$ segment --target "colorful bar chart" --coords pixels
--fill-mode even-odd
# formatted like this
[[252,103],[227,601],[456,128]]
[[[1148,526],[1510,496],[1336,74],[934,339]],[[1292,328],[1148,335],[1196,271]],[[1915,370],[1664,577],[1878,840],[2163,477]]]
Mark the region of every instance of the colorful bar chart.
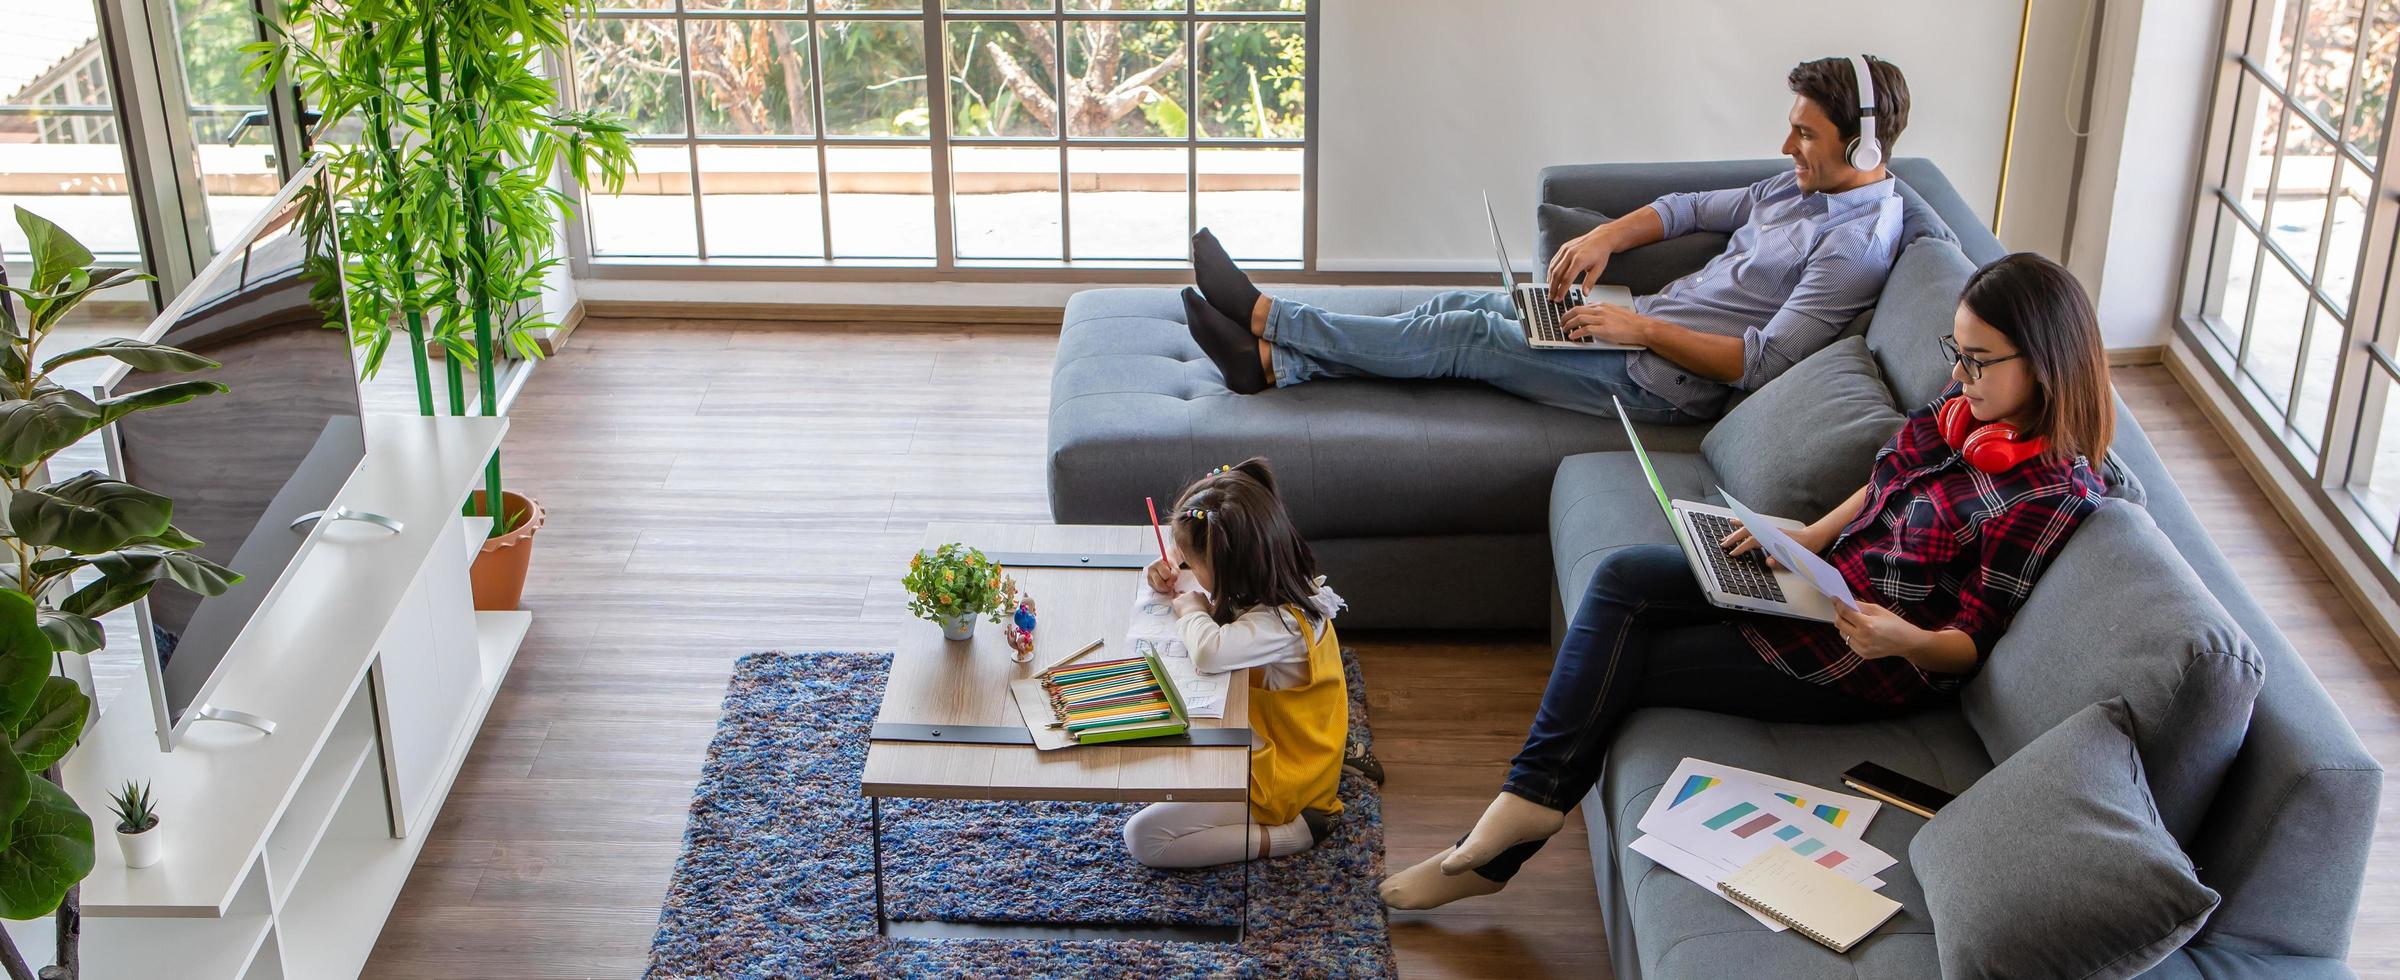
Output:
[[1697,794],[1718,784],[1720,780],[1713,776],[1695,774],[1688,777],[1669,805],[1671,807],[1678,806]]
[[1800,827],[1789,823],[1771,812],[1762,812],[1754,803],[1738,802],[1705,821],[1701,824],[1710,830],[1730,832],[1736,838],[1749,839],[1771,830],[1773,838],[1790,844],[1795,852],[1828,868],[1835,868],[1849,858],[1842,851],[1828,848],[1822,841],[1810,836]]
[[1722,830],[1745,816],[1758,811],[1756,806],[1747,802],[1741,802],[1731,807],[1703,822],[1703,826],[1710,830]]
[[1776,792],[1777,797],[1804,809],[1837,828],[1844,826],[1850,815],[1850,811],[1842,807],[1826,804],[1817,804],[1812,807],[1804,798],[1788,793]]

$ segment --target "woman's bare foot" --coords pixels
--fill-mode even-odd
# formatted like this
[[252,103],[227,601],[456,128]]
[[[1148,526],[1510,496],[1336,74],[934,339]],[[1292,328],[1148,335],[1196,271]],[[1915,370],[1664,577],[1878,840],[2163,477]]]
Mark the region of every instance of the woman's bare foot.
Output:
[[1379,885],[1379,895],[1387,907],[1404,910],[1418,910],[1435,908],[1460,899],[1492,894],[1502,890],[1505,883],[1487,878],[1480,874],[1451,875],[1443,873],[1442,864],[1456,849],[1452,848],[1443,851],[1407,869],[1392,875]]
[[1503,851],[1520,844],[1547,839],[1564,827],[1564,813],[1512,793],[1504,792],[1498,795],[1463,841],[1451,850],[1440,866],[1445,875],[1460,876],[1487,863]]

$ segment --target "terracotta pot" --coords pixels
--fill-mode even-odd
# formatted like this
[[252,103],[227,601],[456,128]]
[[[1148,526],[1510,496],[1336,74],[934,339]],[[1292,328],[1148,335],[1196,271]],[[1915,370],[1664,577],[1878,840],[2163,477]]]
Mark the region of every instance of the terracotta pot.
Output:
[[[546,519],[546,512],[539,502],[513,491],[502,491],[505,513],[527,515],[515,528],[499,536],[486,539],[471,569],[474,609],[488,611],[514,610],[519,607],[533,549],[534,536]],[[483,510],[483,490],[473,493],[475,509]]]

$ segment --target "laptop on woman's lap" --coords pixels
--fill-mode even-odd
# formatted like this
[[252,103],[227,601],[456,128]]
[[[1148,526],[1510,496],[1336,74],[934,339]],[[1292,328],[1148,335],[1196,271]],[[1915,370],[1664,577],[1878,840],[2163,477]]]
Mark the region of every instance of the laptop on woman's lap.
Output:
[[[1726,608],[1826,622],[1836,619],[1836,602],[1806,577],[1788,567],[1779,569],[1767,565],[1765,547],[1738,556],[1728,555],[1719,543],[1736,528],[1736,515],[1731,509],[1701,502],[1669,499],[1621,402],[1612,398],[1632,449],[1650,487],[1710,603]],[[1763,517],[1780,528],[1795,529],[1805,525],[1785,518]]]

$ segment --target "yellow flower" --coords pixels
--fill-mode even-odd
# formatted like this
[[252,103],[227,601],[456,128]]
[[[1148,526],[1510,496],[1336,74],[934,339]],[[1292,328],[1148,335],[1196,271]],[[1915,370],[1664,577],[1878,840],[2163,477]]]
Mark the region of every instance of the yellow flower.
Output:
[[921,567],[923,557],[922,553],[918,553],[911,556],[909,564],[912,569]]
[[944,570],[942,576],[944,582],[954,582],[956,577],[955,571],[951,570]]
[[952,597],[946,594],[939,597],[938,604],[946,606],[952,603]]

